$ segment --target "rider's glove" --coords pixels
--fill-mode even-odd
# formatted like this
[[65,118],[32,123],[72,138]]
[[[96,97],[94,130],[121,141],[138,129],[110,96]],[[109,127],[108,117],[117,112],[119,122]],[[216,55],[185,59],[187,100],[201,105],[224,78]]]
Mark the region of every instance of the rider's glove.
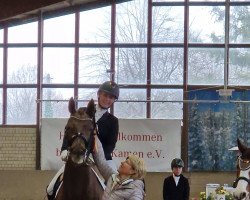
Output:
[[61,153],[61,160],[63,161],[67,161],[68,155],[68,151],[67,150],[63,150]]

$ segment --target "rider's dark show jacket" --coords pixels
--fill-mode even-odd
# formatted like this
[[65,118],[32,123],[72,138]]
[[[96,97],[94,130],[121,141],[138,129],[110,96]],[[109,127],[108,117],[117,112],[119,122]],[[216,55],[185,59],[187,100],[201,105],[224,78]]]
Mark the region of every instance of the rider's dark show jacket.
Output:
[[[107,111],[107,112],[104,113],[100,119],[96,122],[99,134],[98,132],[98,135],[99,139],[101,142],[103,147],[106,160],[112,160],[112,155],[111,155],[115,147],[117,140],[118,136],[118,132],[119,128],[118,119]],[[68,149],[69,141],[64,136],[63,143],[61,149],[61,151],[66,150]]]
[[189,200],[190,187],[189,184],[188,179],[181,174],[180,177],[179,181],[177,185],[177,187],[175,181],[173,177],[173,175],[169,176],[170,177],[165,178],[163,188],[163,199],[166,200]]

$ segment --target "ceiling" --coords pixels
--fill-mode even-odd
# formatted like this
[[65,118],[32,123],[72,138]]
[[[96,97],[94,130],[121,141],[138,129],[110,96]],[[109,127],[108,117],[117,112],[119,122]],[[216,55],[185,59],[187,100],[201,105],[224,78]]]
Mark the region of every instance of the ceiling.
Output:
[[114,2],[116,3],[123,2],[129,0],[20,0],[0,0],[0,6],[1,10],[0,15],[0,27],[3,27],[20,22],[33,19],[38,19],[39,16],[44,15],[42,16],[51,15],[57,13],[61,13],[66,11],[70,11],[78,9],[86,10],[87,9],[91,9],[94,7],[99,7],[109,5]]

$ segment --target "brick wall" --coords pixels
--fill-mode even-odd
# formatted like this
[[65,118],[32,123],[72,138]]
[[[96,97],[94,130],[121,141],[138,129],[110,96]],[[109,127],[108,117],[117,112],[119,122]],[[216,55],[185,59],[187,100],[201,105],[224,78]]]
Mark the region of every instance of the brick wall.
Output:
[[36,169],[36,128],[26,128],[28,127],[23,128],[17,127],[13,128],[7,127],[1,127],[0,130],[0,170],[31,170]]

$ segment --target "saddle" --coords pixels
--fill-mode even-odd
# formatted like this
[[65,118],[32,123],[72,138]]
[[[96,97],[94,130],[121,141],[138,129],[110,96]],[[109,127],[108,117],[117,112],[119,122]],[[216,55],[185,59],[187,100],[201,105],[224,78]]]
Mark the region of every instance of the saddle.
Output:
[[[99,182],[103,188],[103,190],[106,188],[105,181],[101,174],[100,173],[98,169],[94,164],[91,168],[92,170],[96,176]],[[58,192],[63,181],[63,172],[57,179],[54,185],[52,197],[56,198],[54,197],[56,197],[57,193]]]

